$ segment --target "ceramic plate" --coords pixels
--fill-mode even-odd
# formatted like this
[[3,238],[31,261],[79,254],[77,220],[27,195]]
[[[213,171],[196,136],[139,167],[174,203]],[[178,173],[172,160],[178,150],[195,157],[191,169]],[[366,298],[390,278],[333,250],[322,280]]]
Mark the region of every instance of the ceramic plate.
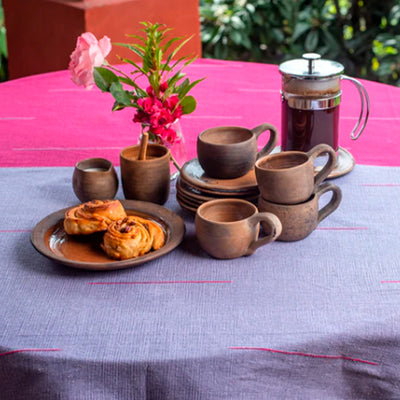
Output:
[[91,270],[114,270],[132,267],[160,257],[175,249],[183,240],[185,229],[183,219],[171,211],[157,204],[142,201],[120,200],[128,215],[135,215],[148,218],[160,224],[166,233],[166,244],[161,248],[138,257],[119,261],[108,258],[100,247],[103,233],[88,235],[71,236],[66,234],[63,228],[63,221],[65,213],[71,207],[63,209],[49,215],[36,225],[31,234],[31,241],[36,250],[45,256],[55,261],[70,267]]
[[249,192],[247,191],[257,190],[257,184],[254,169],[249,172],[245,175],[241,177],[233,179],[216,179],[207,176],[199,163],[197,157],[183,164],[180,174],[182,180],[204,191],[219,192],[223,194],[226,192],[232,193],[237,192]]

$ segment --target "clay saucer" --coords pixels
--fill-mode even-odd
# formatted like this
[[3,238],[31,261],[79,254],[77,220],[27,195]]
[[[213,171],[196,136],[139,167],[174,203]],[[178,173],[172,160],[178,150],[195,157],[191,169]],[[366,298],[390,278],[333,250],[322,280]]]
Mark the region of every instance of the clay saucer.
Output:
[[194,206],[188,203],[179,196],[179,194],[177,194],[176,198],[178,203],[181,207],[187,211],[191,212],[192,213],[196,213],[198,206]]
[[[337,160],[335,168],[331,171],[327,178],[327,179],[331,179],[343,176],[352,171],[355,165],[355,160],[351,153],[346,149],[339,147],[337,153]],[[316,167],[315,170],[316,173],[322,168],[320,167]]]
[[180,190],[184,194],[194,200],[194,199],[198,200],[202,202],[212,200],[218,198],[224,198],[231,197],[247,199],[248,198],[255,198],[260,194],[258,189],[247,192],[224,192],[222,195],[218,192],[214,192],[210,193],[204,192],[188,184],[179,177],[176,184],[177,190]]
[[241,177],[233,179],[216,179],[207,176],[199,163],[197,157],[184,164],[180,172],[181,179],[186,183],[200,189],[201,190],[208,193],[231,194],[238,192],[242,193],[256,191],[258,190],[254,169],[250,171],[245,175]]
[[[200,199],[192,196],[190,192],[187,192],[181,188],[179,182],[177,182],[176,189],[177,189],[176,196],[178,203],[184,208],[190,211],[195,212],[199,206],[205,202],[216,199],[226,198],[228,197],[203,197]],[[245,197],[240,197],[241,199],[249,201],[255,204],[258,200],[259,194],[255,194],[257,195],[253,195]],[[232,196],[232,198],[239,198],[237,197]]]
[[201,200],[194,198],[190,197],[190,195],[188,195],[183,191],[181,191],[177,186],[177,196],[178,196],[183,200],[193,205],[194,207],[195,205],[197,206],[201,205],[203,202],[211,200],[211,198],[207,200]]

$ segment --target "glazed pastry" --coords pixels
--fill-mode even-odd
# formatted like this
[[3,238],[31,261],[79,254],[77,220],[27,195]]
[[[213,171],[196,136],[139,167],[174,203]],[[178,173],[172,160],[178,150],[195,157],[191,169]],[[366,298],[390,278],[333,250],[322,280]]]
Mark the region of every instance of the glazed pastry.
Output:
[[80,205],[67,211],[64,220],[64,229],[67,234],[76,235],[86,235],[101,231],[105,231],[112,222],[120,219],[126,217],[126,212],[119,200],[94,200]]
[[112,223],[108,228],[103,238],[102,248],[110,258],[121,260],[136,257],[146,254],[152,249],[156,250],[162,247],[165,242],[165,234],[161,226],[155,222],[147,219],[135,216],[129,216],[121,220]]

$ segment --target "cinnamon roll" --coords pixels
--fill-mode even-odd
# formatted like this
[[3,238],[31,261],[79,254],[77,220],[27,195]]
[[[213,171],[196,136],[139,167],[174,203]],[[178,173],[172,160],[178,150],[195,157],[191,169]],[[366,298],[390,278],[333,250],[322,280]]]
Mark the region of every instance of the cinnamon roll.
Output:
[[86,235],[101,231],[105,231],[112,222],[120,219],[126,217],[126,212],[119,200],[94,200],[83,204],[82,204],[67,211],[64,220],[64,229],[67,234],[74,235]]
[[144,255],[153,249],[156,250],[162,247],[165,242],[165,233],[161,226],[155,222],[147,219],[135,216],[129,216],[125,218],[110,224],[103,238],[102,248],[109,257],[120,260],[132,258]]

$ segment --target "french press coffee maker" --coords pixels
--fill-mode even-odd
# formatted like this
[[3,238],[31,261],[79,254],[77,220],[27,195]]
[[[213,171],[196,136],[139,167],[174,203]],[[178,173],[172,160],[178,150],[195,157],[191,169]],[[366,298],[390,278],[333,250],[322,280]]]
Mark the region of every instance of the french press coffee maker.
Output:
[[303,54],[302,59],[296,59],[284,62],[278,67],[282,77],[282,119],[281,134],[282,150],[291,150],[308,151],[316,145],[322,143],[330,145],[337,152],[339,148],[339,110],[341,98],[341,79],[350,80],[356,87],[361,97],[361,110],[358,120],[351,133],[351,139],[355,140],[360,136],[366,125],[369,113],[369,99],[365,88],[359,81],[343,74],[344,68],[342,64],[334,61],[321,59],[320,55],[315,53]]

